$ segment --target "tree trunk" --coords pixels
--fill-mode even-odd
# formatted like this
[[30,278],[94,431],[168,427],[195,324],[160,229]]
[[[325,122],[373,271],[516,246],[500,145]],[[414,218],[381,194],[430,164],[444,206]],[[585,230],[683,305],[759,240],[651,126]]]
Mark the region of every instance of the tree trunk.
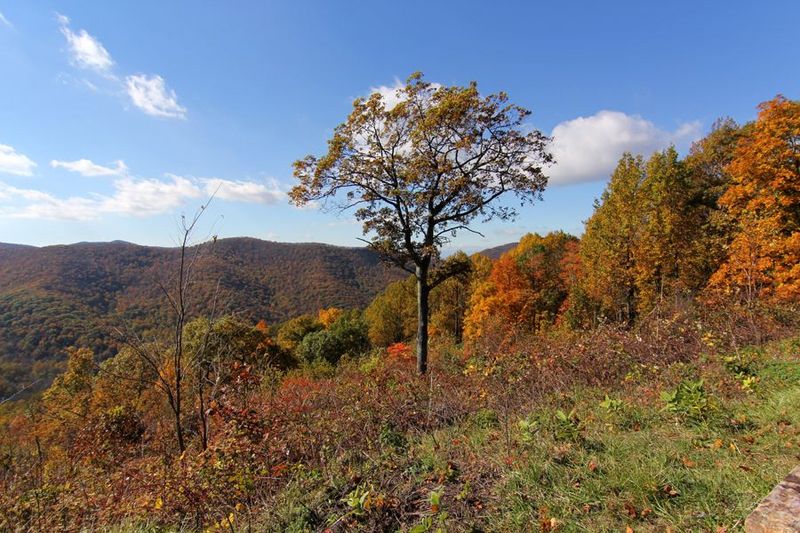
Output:
[[428,284],[428,264],[416,267],[417,289],[417,308],[418,316],[416,349],[417,357],[417,370],[419,374],[425,374],[427,371],[428,349],[428,329],[429,307],[429,298],[430,288]]
[[175,425],[177,440],[179,451],[181,453],[185,452],[185,444],[182,425],[181,420],[181,408],[179,403],[178,403],[174,413],[175,419]]
[[[183,328],[185,321],[185,310],[183,302],[183,288],[179,289],[179,315],[176,334],[176,339],[175,356],[173,361],[175,374],[175,410],[174,408],[176,434],[179,451],[182,454],[185,450],[185,445],[182,421],[182,390],[183,368],[183,342],[182,338]],[[183,283],[183,264],[181,267],[181,283]]]
[[201,370],[200,375],[200,380],[198,394],[198,415],[200,419],[201,441],[202,450],[205,451],[208,446],[208,418],[206,412],[206,405],[204,393],[204,388],[206,379],[205,372]]

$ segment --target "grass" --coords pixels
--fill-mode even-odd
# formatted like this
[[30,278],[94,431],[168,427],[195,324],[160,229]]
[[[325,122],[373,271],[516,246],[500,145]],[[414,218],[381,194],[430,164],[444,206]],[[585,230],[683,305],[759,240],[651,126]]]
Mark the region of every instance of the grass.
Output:
[[[709,361],[690,367],[663,369],[657,387],[671,391],[679,386],[668,379],[703,379],[703,397],[697,411],[668,410],[666,401],[653,391],[654,384],[642,376],[615,391],[582,389],[537,406],[532,411],[510,415],[505,422],[490,410],[478,411],[460,423],[434,432],[406,436],[400,448],[388,450],[354,474],[360,484],[348,484],[343,470],[326,480],[318,473],[308,473],[303,484],[287,487],[283,502],[266,522],[294,532],[312,530],[310,516],[331,505],[337,487],[357,496],[369,487],[375,498],[391,498],[393,491],[416,490],[417,524],[399,524],[395,529],[409,531],[627,531],[737,531],[760,499],[800,461],[800,363],[797,339],[745,354],[749,364],[746,376],[738,366]],[[369,504],[346,523],[351,529],[369,530]],[[389,490],[378,479],[389,474],[404,479]],[[429,505],[428,495],[438,489],[443,493],[435,510]],[[741,388],[745,377],[755,378],[746,388]]]
[[[225,510],[234,520],[216,528],[221,531],[403,531],[414,533],[445,531],[709,531],[719,533],[743,530],[744,520],[756,505],[800,460],[800,338],[724,356],[710,355],[688,364],[638,369],[615,387],[605,389],[584,387],[511,407],[504,412],[484,407],[435,430],[411,429],[405,433],[387,425],[367,448],[350,449],[322,461],[320,468],[292,465],[285,485],[269,501]],[[161,529],[125,524],[114,531],[152,531]]]
[[685,531],[732,531],[741,528],[745,518],[758,502],[800,459],[800,366],[796,342],[789,341],[757,354],[754,374],[758,379],[754,392],[730,397],[708,393],[713,406],[703,421],[677,417],[664,410],[663,402],[644,403],[634,396],[622,397],[622,404],[611,411],[598,390],[594,402],[587,398],[572,407],[583,414],[579,437],[566,442],[542,431],[539,439],[526,439],[528,449],[508,471],[494,493],[495,504],[487,519],[488,530],[556,529],[560,531],[620,531],[630,526],[634,531],[664,530]]

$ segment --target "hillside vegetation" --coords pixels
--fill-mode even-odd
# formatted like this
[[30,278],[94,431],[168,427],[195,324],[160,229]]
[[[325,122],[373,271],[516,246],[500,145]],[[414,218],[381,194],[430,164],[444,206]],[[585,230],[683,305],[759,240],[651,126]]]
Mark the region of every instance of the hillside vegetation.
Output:
[[[448,342],[435,345],[430,377],[418,377],[408,347],[341,362],[334,374],[291,373],[277,380],[240,365],[212,407],[213,435],[209,447],[163,461],[170,440],[159,430],[158,415],[138,415],[160,403],[146,387],[119,387],[111,367],[91,378],[91,366],[76,356],[69,372],[45,395],[42,419],[4,405],[5,489],[0,503],[6,525],[14,529],[102,529],[117,523],[120,531],[205,528],[240,531],[393,530],[416,531],[622,530],[735,531],[753,506],[799,459],[800,340],[796,338],[752,348],[746,347],[748,327],[736,332],[745,336],[718,337],[687,316],[641,324],[634,332],[605,326],[590,337],[518,338],[512,353],[464,355]],[[27,425],[33,422],[46,451],[43,463]],[[132,368],[130,358],[116,362],[116,368]],[[788,330],[773,330],[772,335],[784,336]],[[71,405],[69,413],[55,406]]]
[[[167,283],[178,257],[178,249],[141,246],[122,242],[41,247],[0,245],[0,399],[32,381],[42,379],[45,384],[62,369],[67,347],[80,346],[92,349],[99,360],[112,356],[119,346],[113,332],[115,327],[131,326],[141,331],[163,328],[165,313],[163,295],[158,282]],[[219,293],[216,298],[217,314],[234,313],[246,320],[274,323],[325,307],[362,308],[398,274],[382,264],[374,253],[362,248],[346,248],[327,245],[278,243],[246,238],[219,239],[203,254],[195,276],[194,314],[208,314],[214,300],[212,296],[219,282]]]

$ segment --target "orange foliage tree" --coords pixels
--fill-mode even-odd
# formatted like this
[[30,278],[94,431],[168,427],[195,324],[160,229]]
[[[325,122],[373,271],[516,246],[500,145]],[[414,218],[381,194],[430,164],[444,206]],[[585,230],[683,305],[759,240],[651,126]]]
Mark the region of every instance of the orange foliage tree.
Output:
[[735,228],[734,237],[729,246],[727,258],[711,278],[709,287],[713,293],[737,297],[749,305],[761,297],[780,301],[796,301],[800,295],[800,103],[779,96],[759,106],[760,112],[750,134],[740,141],[728,169],[731,176],[731,185],[719,201]]
[[577,263],[578,238],[559,231],[542,236],[535,234],[529,234],[523,237],[517,247],[500,257],[494,265],[487,279],[476,287],[470,302],[470,308],[465,319],[465,338],[474,339],[482,335],[484,326],[492,318],[499,319],[510,328],[523,325],[535,331],[552,324],[569,291],[569,284],[573,278],[572,273]]
[[331,308],[319,309],[318,314],[317,320],[322,324],[324,328],[328,328],[338,319],[342,316],[344,311],[342,309],[335,307],[329,307]]

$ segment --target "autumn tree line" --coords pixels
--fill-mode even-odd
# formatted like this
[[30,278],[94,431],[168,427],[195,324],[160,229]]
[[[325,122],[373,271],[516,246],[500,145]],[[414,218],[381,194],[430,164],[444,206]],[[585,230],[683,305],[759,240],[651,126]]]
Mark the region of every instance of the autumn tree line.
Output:
[[[531,111],[509,102],[505,93],[482,96],[474,82],[467,87],[444,87],[425,81],[421,73],[414,73],[389,101],[380,92],[354,102],[352,113],[334,131],[324,156],[309,155],[294,164],[298,182],[289,195],[297,206],[320,200],[354,212],[372,249],[413,275],[416,287],[416,355],[419,374],[427,370],[429,322],[437,307],[449,306],[450,333],[458,340],[480,337],[490,317],[506,328],[526,326],[535,333],[561,321],[573,328],[588,328],[607,321],[632,323],[668,301],[720,298],[744,303],[750,310],[758,300],[793,301],[798,291],[798,150],[797,103],[780,97],[761,105],[757,121],[741,126],[724,119],[682,160],[673,146],[648,158],[624,153],[580,239],[562,234],[526,236],[517,248],[488,269],[457,255],[443,261],[441,251],[457,233],[475,231],[475,221],[512,220],[519,214],[513,203],[500,201],[513,196],[522,206],[540,199],[553,158],[548,149],[550,139],[523,122]],[[373,307],[402,305],[385,298],[374,304],[369,316],[384,317],[395,325],[373,325],[373,330],[394,328],[393,340],[408,338],[407,325],[390,311]],[[459,285],[457,299],[444,303],[434,293],[444,283]],[[409,293],[392,287],[397,298]]]
[[[681,158],[673,146],[646,157],[626,153],[620,159],[580,238],[561,232],[525,235],[516,247],[493,262],[480,255],[472,256],[470,274],[455,278],[433,293],[432,322],[435,335],[445,333],[468,343],[496,330],[542,332],[552,328],[589,329],[602,323],[615,322],[631,325],[654,311],[666,312],[699,303],[704,306],[734,306],[749,312],[760,306],[795,306],[800,295],[800,104],[781,97],[761,104],[757,120],[740,126],[730,119],[718,120],[709,135],[694,144],[686,157]],[[410,279],[393,284],[366,310],[372,342],[382,346],[410,338],[413,319]]]

